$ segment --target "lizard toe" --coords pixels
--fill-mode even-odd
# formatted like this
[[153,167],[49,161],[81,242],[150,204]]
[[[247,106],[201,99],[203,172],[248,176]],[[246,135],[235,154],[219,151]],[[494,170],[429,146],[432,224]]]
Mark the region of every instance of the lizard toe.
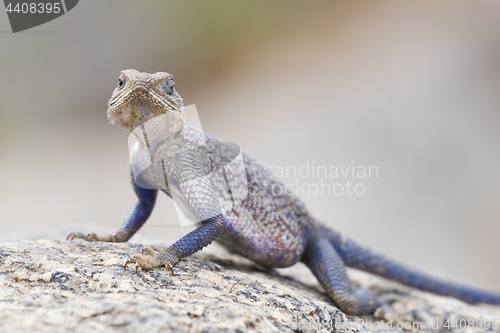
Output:
[[99,237],[94,233],[92,232],[88,234],[85,238],[85,240],[90,242],[94,241],[98,241],[99,239]]
[[75,239],[86,239],[87,235],[84,234],[79,232],[73,232],[68,235],[66,240],[69,241],[73,241]]
[[68,241],[72,241],[76,239],[82,239],[91,242],[100,240],[100,237],[96,235],[96,234],[92,232],[88,234],[84,234],[80,232],[73,232],[68,235],[66,240]]
[[151,248],[147,247],[142,249],[142,254],[146,254],[151,256],[155,256],[156,252],[156,251]]

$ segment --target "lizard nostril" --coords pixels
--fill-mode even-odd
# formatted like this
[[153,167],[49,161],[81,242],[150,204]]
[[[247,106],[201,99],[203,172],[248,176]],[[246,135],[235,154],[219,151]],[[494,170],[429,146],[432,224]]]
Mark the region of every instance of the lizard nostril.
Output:
[[142,86],[137,86],[133,89],[134,93],[141,94],[146,94],[148,93],[148,89],[146,87]]

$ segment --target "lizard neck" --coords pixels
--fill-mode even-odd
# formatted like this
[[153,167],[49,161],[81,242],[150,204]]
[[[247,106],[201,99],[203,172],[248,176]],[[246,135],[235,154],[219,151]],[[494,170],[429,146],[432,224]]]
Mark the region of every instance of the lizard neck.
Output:
[[179,113],[179,116],[166,113],[165,115],[160,115],[137,127],[132,132],[139,143],[140,149],[146,151],[150,151],[151,160],[160,161],[166,158],[207,144],[205,134],[202,130],[197,128],[190,124]]

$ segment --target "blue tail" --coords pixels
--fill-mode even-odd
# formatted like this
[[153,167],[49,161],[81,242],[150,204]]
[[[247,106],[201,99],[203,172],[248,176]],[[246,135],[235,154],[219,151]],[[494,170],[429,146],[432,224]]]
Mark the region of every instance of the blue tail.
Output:
[[355,242],[349,239],[345,240],[339,234],[332,232],[330,239],[332,244],[346,265],[350,267],[366,271],[401,283],[418,289],[435,293],[440,295],[451,296],[472,303],[484,303],[500,305],[500,294],[434,278],[423,273],[405,266],[381,255],[375,253],[359,245]]

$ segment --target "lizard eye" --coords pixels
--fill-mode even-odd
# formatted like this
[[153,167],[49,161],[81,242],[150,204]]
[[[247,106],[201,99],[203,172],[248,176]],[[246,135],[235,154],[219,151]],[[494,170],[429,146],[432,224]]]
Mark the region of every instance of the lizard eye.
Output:
[[165,83],[164,88],[167,94],[170,95],[174,92],[173,85],[174,87],[174,81],[171,79],[170,79]]
[[123,80],[120,76],[118,83],[118,87],[121,88],[123,88],[124,84],[125,84],[124,79]]

